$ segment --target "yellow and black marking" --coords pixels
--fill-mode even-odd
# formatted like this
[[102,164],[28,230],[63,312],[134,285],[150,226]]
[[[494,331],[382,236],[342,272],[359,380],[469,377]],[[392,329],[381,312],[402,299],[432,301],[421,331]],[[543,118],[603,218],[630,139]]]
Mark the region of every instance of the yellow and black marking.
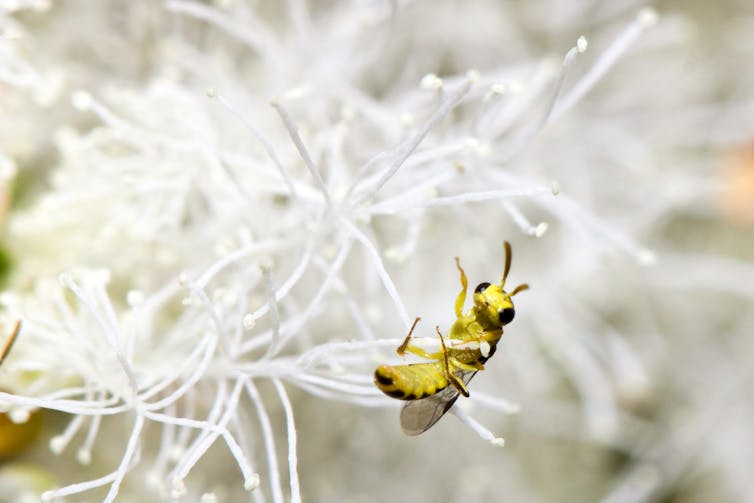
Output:
[[484,363],[492,356],[503,333],[503,326],[511,322],[516,314],[511,297],[528,288],[528,284],[521,284],[508,293],[504,289],[511,263],[512,254],[510,245],[506,240],[505,244],[505,265],[501,284],[480,283],[475,289],[472,297],[474,304],[467,313],[463,313],[468,287],[467,278],[458,258],[454,260],[459,271],[462,288],[455,302],[456,320],[451,327],[446,341],[436,326],[441,348],[440,352],[429,353],[417,346],[410,344],[411,336],[420,318],[415,320],[407,336],[396,352],[402,356],[408,351],[432,362],[393,366],[383,365],[375,369],[374,382],[381,391],[390,397],[407,401],[401,415],[402,427],[407,434],[416,435],[431,427],[452,405],[459,395],[469,396],[466,385],[477,371],[484,369]]
[[445,375],[442,363],[436,362],[399,366],[395,367],[386,365],[378,367],[375,372],[375,381],[380,389],[390,397],[402,400],[415,400],[424,398],[446,388],[450,383]]

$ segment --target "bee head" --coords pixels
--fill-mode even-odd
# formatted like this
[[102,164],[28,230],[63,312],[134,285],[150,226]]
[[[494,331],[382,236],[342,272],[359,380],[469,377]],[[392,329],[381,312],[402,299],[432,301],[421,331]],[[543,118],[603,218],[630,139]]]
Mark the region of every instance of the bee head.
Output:
[[506,241],[504,244],[506,254],[504,271],[501,283],[500,285],[485,282],[481,283],[475,288],[473,296],[474,303],[479,317],[489,326],[494,326],[501,327],[511,322],[515,316],[515,310],[513,302],[511,298],[518,293],[529,288],[527,284],[518,285],[514,290],[509,293],[504,290],[505,284],[510,268],[512,256],[510,244]]

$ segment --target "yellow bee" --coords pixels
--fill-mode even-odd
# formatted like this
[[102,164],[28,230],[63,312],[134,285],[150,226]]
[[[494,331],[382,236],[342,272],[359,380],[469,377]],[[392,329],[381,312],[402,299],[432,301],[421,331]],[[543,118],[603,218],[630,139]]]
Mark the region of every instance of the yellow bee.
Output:
[[474,306],[464,315],[463,308],[466,299],[468,283],[466,275],[456,256],[455,261],[460,274],[462,288],[455,302],[456,321],[452,325],[446,341],[437,327],[441,350],[430,354],[423,349],[410,343],[413,331],[420,318],[416,318],[406,338],[396,351],[401,357],[407,351],[433,362],[393,366],[383,365],[376,369],[374,378],[376,386],[388,396],[406,401],[401,412],[401,426],[406,435],[418,435],[433,426],[451,407],[459,395],[470,396],[466,386],[477,371],[484,369],[484,363],[492,356],[503,333],[503,326],[513,321],[515,310],[511,297],[528,288],[528,284],[521,284],[508,293],[504,289],[511,263],[512,255],[510,244],[506,240],[505,245],[505,267],[500,285],[483,282],[476,287],[473,294]]

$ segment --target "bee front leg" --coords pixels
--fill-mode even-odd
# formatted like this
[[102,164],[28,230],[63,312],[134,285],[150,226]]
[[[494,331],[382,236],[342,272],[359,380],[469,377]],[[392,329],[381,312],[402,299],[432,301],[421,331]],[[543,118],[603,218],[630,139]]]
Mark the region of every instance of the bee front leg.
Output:
[[468,281],[464,271],[460,264],[459,258],[455,257],[456,265],[460,273],[460,280],[462,285],[462,289],[457,298],[455,304],[455,313],[457,318],[461,318],[466,296],[467,295]]

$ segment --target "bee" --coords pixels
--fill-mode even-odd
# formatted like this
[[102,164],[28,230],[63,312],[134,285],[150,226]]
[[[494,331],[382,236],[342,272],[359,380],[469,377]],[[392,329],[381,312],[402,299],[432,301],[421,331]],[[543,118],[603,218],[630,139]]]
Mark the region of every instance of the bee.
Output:
[[439,337],[440,351],[431,353],[410,343],[413,332],[420,318],[416,318],[406,338],[396,351],[402,357],[407,351],[431,362],[392,366],[383,364],[375,370],[374,379],[376,386],[389,397],[407,401],[402,408],[400,418],[403,432],[412,436],[420,434],[432,427],[453,405],[460,395],[469,396],[467,384],[492,356],[503,333],[503,327],[514,319],[515,309],[511,297],[529,288],[528,284],[520,284],[509,293],[504,290],[513,254],[507,240],[504,244],[505,254],[505,265],[500,285],[482,282],[474,289],[473,298],[474,305],[464,314],[463,309],[467,297],[468,280],[458,258],[454,259],[460,275],[462,288],[455,301],[455,319],[446,340],[437,326],[435,329]]

